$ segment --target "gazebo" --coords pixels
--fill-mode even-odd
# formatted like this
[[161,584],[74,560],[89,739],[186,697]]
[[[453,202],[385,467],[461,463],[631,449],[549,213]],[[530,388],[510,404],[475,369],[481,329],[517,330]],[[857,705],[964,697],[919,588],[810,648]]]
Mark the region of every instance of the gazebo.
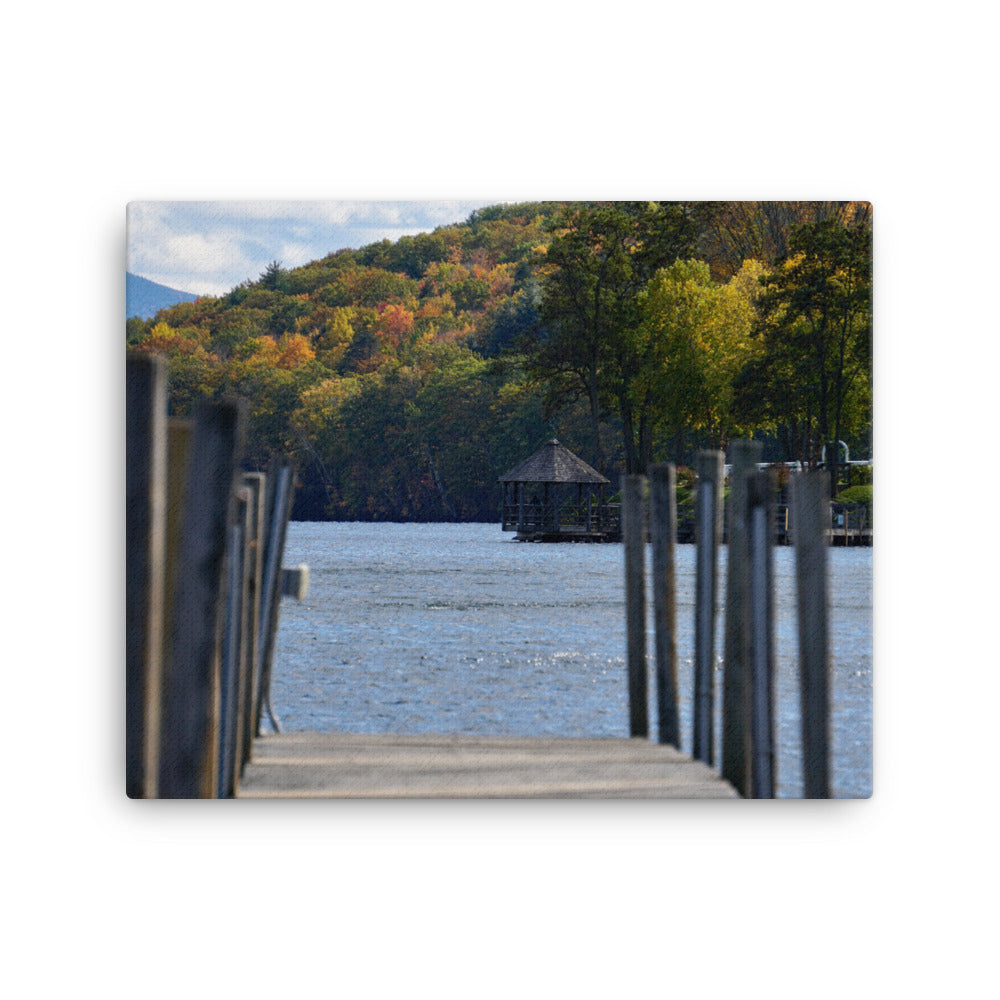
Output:
[[499,479],[503,486],[502,531],[517,531],[517,541],[604,541],[618,530],[617,518],[612,518],[605,502],[605,487],[610,483],[607,479],[553,438],[535,453]]

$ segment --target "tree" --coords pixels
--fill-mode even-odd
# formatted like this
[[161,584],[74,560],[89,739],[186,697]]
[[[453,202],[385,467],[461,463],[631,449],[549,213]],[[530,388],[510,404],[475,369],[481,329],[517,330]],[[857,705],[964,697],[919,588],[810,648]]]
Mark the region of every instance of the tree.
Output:
[[339,432],[345,443],[346,463],[339,471],[339,486],[345,508],[353,518],[364,520],[441,520],[438,493],[412,427],[421,381],[420,373],[409,367],[388,362],[381,370],[362,375],[359,380],[360,391],[346,400],[341,408]]
[[290,333],[284,335],[278,343],[280,353],[275,363],[277,367],[289,370],[295,370],[315,359],[315,352],[308,338],[300,333]]
[[679,260],[657,272],[639,296],[643,322],[636,340],[643,362],[634,379],[632,391],[637,404],[643,405],[663,431],[680,436],[685,430],[699,427],[706,404],[708,374],[704,346],[710,315],[717,301],[717,286],[711,281],[708,265],[698,260]]
[[735,277],[724,285],[712,281],[707,263],[696,260],[680,260],[657,272],[639,296],[643,320],[637,340],[644,360],[633,384],[633,393],[648,409],[660,432],[676,435],[675,460],[679,460],[683,432],[697,431],[709,447],[725,449],[734,426],[734,380],[760,346],[751,338],[756,317],[753,302],[759,292],[758,280],[764,269],[756,261],[747,261]]
[[287,291],[287,273],[278,260],[274,260],[269,263],[264,271],[259,277],[259,283],[263,288],[274,291]]
[[[833,218],[795,228],[789,240],[789,250],[764,280],[764,291],[760,299],[762,354],[741,384],[744,410],[760,418],[790,422],[800,428],[799,443],[800,459],[814,464],[821,447],[864,425],[870,414],[872,363],[872,235],[869,221],[847,226]],[[836,465],[836,447],[831,461]]]
[[149,324],[137,315],[126,319],[126,342],[128,346],[133,346],[139,342],[148,332]]
[[343,432],[342,410],[346,402],[360,393],[360,380],[351,376],[346,378],[328,378],[302,392],[299,405],[290,419],[290,426],[296,442],[308,457],[299,470],[303,485],[300,492],[307,494],[302,506],[308,505],[311,519],[322,519],[330,516],[343,515],[345,508],[342,486],[342,471],[346,468],[349,457]]
[[632,385],[643,364],[641,344],[637,344],[636,331],[641,320],[637,295],[657,270],[691,251],[701,227],[695,212],[685,203],[621,202],[574,205],[555,221],[555,234],[542,258],[543,296],[540,327],[525,346],[529,372],[547,384],[549,404],[554,408],[574,398],[584,397],[590,410],[593,460],[598,470],[605,466],[599,425],[609,412],[620,417],[626,473],[643,472],[650,453],[648,408],[636,399]]
[[415,407],[411,412],[410,425],[440,499],[443,514],[450,519],[462,520],[485,519],[495,514],[498,472],[492,460],[489,436],[491,410],[498,392],[487,362],[466,348],[451,344],[446,351],[435,350],[436,363],[418,393]]
[[699,255],[709,262],[714,279],[725,281],[736,274],[745,260],[754,258],[769,266],[788,253],[790,237],[795,226],[834,219],[845,225],[854,225],[870,220],[871,208],[868,202],[806,201],[740,201],[703,203],[702,210],[705,227],[699,241]]
[[537,282],[531,278],[524,286],[513,293],[500,299],[497,305],[488,311],[470,343],[472,347],[485,357],[494,357],[506,350],[512,349],[515,344],[534,334],[540,321],[539,308],[541,301],[541,293]]

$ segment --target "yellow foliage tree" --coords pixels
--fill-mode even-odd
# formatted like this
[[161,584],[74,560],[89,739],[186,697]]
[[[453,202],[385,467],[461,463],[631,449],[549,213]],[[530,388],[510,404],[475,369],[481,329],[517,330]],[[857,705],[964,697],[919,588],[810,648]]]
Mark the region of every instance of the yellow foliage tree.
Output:
[[751,336],[755,316],[754,305],[763,268],[757,261],[746,261],[729,282],[720,285],[712,281],[707,263],[695,260],[680,260],[656,273],[639,297],[643,320],[639,335],[644,341],[646,363],[634,390],[657,402],[659,432],[670,433],[687,430],[701,433],[710,447],[724,448],[735,429],[733,422],[734,380],[744,366],[761,348]]
[[209,340],[208,333],[196,327],[184,327],[177,329],[162,321],[155,325],[146,337],[141,340],[137,346],[141,350],[168,355],[184,355],[205,359],[209,356],[206,346]]
[[277,346],[279,354],[276,363],[279,368],[290,370],[296,370],[306,363],[315,359],[316,354],[308,338],[300,333],[289,333],[282,336]]

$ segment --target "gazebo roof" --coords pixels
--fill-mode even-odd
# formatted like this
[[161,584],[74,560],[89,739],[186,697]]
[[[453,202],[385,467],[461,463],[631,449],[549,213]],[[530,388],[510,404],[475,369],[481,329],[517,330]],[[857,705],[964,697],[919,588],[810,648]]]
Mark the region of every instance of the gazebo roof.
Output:
[[500,478],[498,482],[581,483],[607,484],[611,482],[559,443],[557,439],[552,439],[531,456]]

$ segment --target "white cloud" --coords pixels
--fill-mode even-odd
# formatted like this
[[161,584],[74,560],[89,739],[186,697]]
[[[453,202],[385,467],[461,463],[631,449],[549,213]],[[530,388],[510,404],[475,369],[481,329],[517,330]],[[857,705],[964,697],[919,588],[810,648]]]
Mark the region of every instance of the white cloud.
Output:
[[235,233],[222,231],[207,235],[197,233],[171,236],[166,239],[164,249],[167,260],[183,261],[186,268],[205,272],[209,274],[218,273],[242,264],[246,259],[240,251]]
[[285,268],[296,267],[308,263],[316,258],[311,247],[305,243],[297,242],[284,242],[273,259],[280,260]]
[[474,209],[488,202],[458,201],[265,201],[133,202],[128,207],[128,269],[132,272],[179,289],[200,294],[222,294],[249,278],[255,280],[271,260],[278,260],[286,267],[296,267],[345,247],[358,247],[385,239],[394,241],[403,236],[431,230],[440,225],[464,221]]

